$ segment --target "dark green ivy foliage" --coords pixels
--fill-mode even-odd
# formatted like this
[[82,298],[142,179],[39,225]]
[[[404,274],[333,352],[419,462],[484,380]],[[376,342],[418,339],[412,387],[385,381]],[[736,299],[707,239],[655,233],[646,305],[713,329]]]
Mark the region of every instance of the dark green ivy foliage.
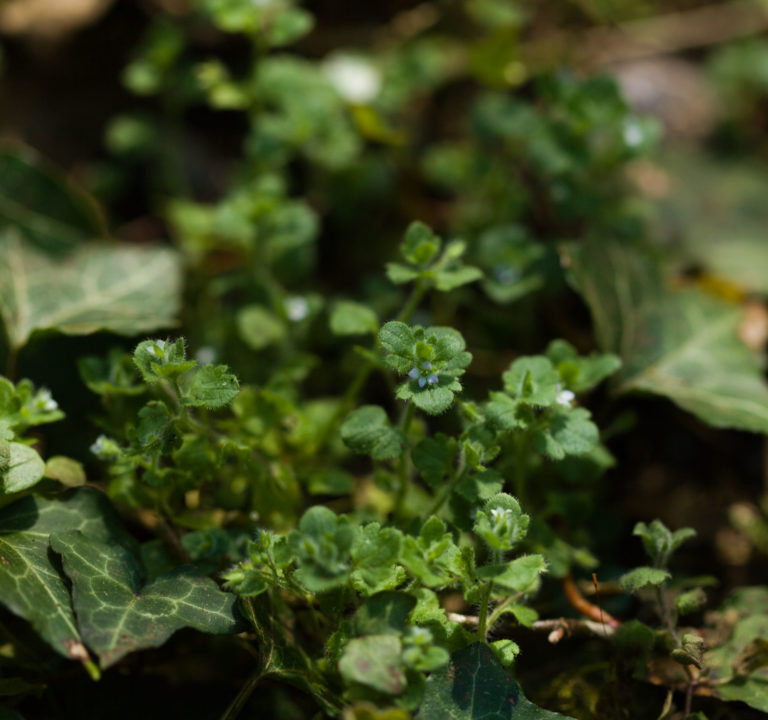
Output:
[[[131,653],[160,646],[181,627],[231,637],[231,647],[253,647],[251,662],[224,718],[234,718],[252,694],[269,698],[286,684],[302,691],[291,716],[405,720],[593,717],[618,697],[637,697],[651,659],[673,667],[654,679],[670,691],[648,717],[669,717],[673,701],[689,707],[695,687],[766,711],[766,588],[742,588],[728,600],[718,630],[679,626],[705,605],[704,580],[676,580],[673,553],[696,533],[651,520],[636,525],[651,565],[614,571],[622,591],[648,602],[642,623],[627,604],[619,621],[607,615],[562,620],[561,582],[596,570],[603,552],[595,526],[605,474],[616,463],[589,408],[613,394],[638,390],[665,396],[711,425],[768,432],[767,393],[758,358],[737,339],[738,309],[698,290],[671,290],[660,254],[647,251],[645,219],[624,182],[627,164],[652,152],[660,128],[630,109],[609,77],[577,79],[567,72],[518,73],[516,41],[524,29],[523,4],[487,0],[458,3],[476,39],[422,30],[364,51],[340,49],[317,61],[286,49],[312,32],[314,16],[293,0],[198,0],[186,14],[155,17],[122,77],[127,88],[147,102],[112,120],[105,135],[110,156],[90,188],[109,206],[137,168],[155,167],[148,192],[172,238],[173,248],[93,240],[107,233],[85,192],[73,189],[28,148],[14,147],[0,153],[0,305],[9,377],[0,377],[0,600],[68,663],[80,662],[95,681]],[[526,640],[542,630],[600,637],[604,682],[582,705],[564,700],[546,711],[526,698],[513,674]],[[80,355],[81,388],[100,399],[97,417],[59,406],[45,387],[12,377],[26,354],[46,345],[45,331],[84,336],[99,330],[129,339],[108,353]],[[198,107],[239,116],[245,125],[241,156],[214,201],[184,180],[182,116]],[[45,672],[2,665],[0,717],[23,717]],[[536,314],[541,302],[571,303],[578,292],[592,313],[595,336],[554,332]],[[91,455],[47,456],[40,426],[60,421],[88,429]],[[467,85],[453,131],[419,139],[433,101],[460,81]],[[423,196],[407,203],[422,220],[399,217],[398,185],[412,175],[451,209],[443,214]],[[323,226],[340,232],[339,269],[324,279],[318,239]],[[230,66],[215,52],[234,37],[252,52],[248,64]],[[367,268],[360,253],[369,245],[379,265]]]

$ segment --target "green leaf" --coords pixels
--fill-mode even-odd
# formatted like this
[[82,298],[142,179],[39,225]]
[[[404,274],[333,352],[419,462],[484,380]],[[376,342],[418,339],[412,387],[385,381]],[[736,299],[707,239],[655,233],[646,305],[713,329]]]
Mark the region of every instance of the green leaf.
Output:
[[550,361],[542,356],[520,357],[512,363],[509,368],[502,376],[505,391],[520,402],[539,407],[547,407],[555,403],[561,387],[561,378]]
[[512,549],[526,537],[531,516],[523,513],[518,501],[513,497],[504,493],[499,493],[488,500],[483,509],[477,512],[473,529],[475,533],[487,543],[492,549],[506,551]]
[[286,336],[286,327],[282,320],[272,312],[260,305],[248,305],[240,310],[236,317],[238,332],[243,341],[252,349],[257,351],[281,341]]
[[120,348],[113,348],[106,357],[92,356],[83,356],[78,359],[78,370],[83,381],[91,392],[101,395],[139,395],[146,391],[146,386],[137,382],[136,366],[131,355],[123,352]]
[[348,301],[339,301],[334,306],[330,318],[330,328],[334,334],[342,336],[376,333],[379,327],[378,317],[372,309],[360,303]]
[[464,569],[459,548],[455,544],[451,534],[446,531],[445,523],[433,515],[422,527],[419,537],[405,536],[402,543],[401,562],[406,568],[427,587],[442,588],[455,582],[462,576]]
[[45,469],[44,476],[50,478],[57,480],[67,487],[74,487],[84,484],[87,480],[83,465],[79,462],[71,458],[65,456],[57,455],[49,458],[45,464]]
[[379,523],[367,523],[357,536],[351,550],[352,561],[354,568],[351,578],[354,587],[364,596],[395,588],[404,579],[404,573],[398,564],[403,534],[396,528],[391,527],[382,529]]
[[389,321],[379,330],[379,338],[383,349],[386,354],[385,359],[387,365],[397,372],[404,374],[410,370],[414,363],[414,352],[415,340],[411,328],[405,323],[398,321]]
[[561,460],[569,455],[583,455],[591,451],[599,443],[599,431],[596,425],[592,422],[590,412],[584,408],[564,408],[554,407],[547,413],[545,426],[537,429],[534,435],[534,444],[537,450],[544,453],[554,460]]
[[11,442],[9,446],[9,454],[5,468],[0,468],[0,480],[3,495],[22,491],[31,487],[41,480],[45,474],[45,464],[35,449],[19,443]]
[[678,596],[675,601],[675,609],[678,615],[683,616],[698,611],[706,604],[707,600],[706,593],[700,588],[696,588]]
[[412,462],[424,479],[430,486],[435,487],[448,476],[452,474],[457,452],[457,443],[455,439],[442,433],[437,433],[434,438],[427,438],[419,442],[413,449],[411,453]]
[[691,528],[681,528],[673,532],[668,529],[660,520],[656,519],[649,526],[642,522],[638,522],[633,529],[633,535],[638,536],[642,539],[646,552],[656,566],[667,567],[671,554],[687,540],[695,536],[696,532]]
[[106,330],[123,335],[131,335],[175,324],[180,302],[181,284],[180,262],[176,253],[168,248],[107,244],[90,244],[79,247],[63,257],[54,257],[41,252],[12,232],[0,232],[0,312],[12,347],[17,349],[25,345],[34,331],[52,329],[71,335],[81,335]]
[[417,599],[408,593],[397,591],[386,591],[370,596],[357,611],[354,616],[355,630],[358,635],[381,635],[388,634],[401,635],[404,631],[407,618],[417,603]]
[[338,665],[342,677],[348,682],[358,683],[390,695],[400,695],[406,687],[406,678],[402,668],[401,654],[402,646],[400,638],[395,635],[387,634],[385,635],[374,635],[350,640],[346,647]]
[[505,393],[499,392],[490,392],[490,400],[485,406],[485,412],[488,419],[493,426],[501,430],[508,431],[520,428],[525,427],[526,422],[521,416],[519,412],[521,404],[518,400],[514,399]]
[[80,530],[86,538],[95,542],[130,542],[119,524],[119,518],[103,494],[90,488],[79,488],[58,499],[50,500],[35,496],[27,496],[0,510],[0,598],[11,611],[31,622],[36,631],[61,655],[76,659],[87,657],[76,626],[67,583],[50,561],[48,540],[50,533]]
[[227,365],[206,365],[199,368],[192,376],[191,381],[185,381],[182,394],[183,405],[216,409],[226,406],[239,394],[239,384],[236,376],[228,372]]
[[514,641],[507,639],[503,639],[489,643],[489,646],[504,667],[512,667],[516,658],[521,652],[519,645]]
[[428,226],[421,222],[415,220],[408,227],[400,247],[403,258],[408,262],[414,265],[425,265],[435,258],[441,247],[441,240]]
[[407,283],[419,278],[422,274],[421,272],[403,264],[391,262],[386,264],[386,273],[387,277],[393,284],[398,285]]
[[424,699],[415,720],[551,720],[568,717],[560,714],[547,711],[536,706],[525,698],[519,685],[505,670],[490,648],[483,643],[475,643],[453,654],[448,665],[432,673],[427,680]]
[[[399,387],[396,394],[398,398],[405,400],[411,399],[418,408],[431,415],[438,415],[448,410],[453,403],[454,397],[454,390],[455,384],[451,383],[451,387],[435,387],[420,389],[418,387],[414,388],[415,381],[410,381]],[[459,385],[456,391],[460,390],[461,386]]]
[[291,531],[287,537],[287,543],[298,565],[295,576],[307,589],[313,592],[325,592],[343,585],[349,579],[351,550],[359,531],[346,516],[338,516],[328,508],[321,506],[315,506],[308,509],[299,521],[298,529]]
[[26,238],[42,250],[54,252],[71,249],[81,243],[103,235],[104,227],[95,204],[85,193],[77,189],[52,168],[47,167],[32,149],[21,146],[0,151],[0,219],[20,230]]
[[546,572],[547,566],[542,555],[535,554],[522,556],[504,564],[483,566],[477,569],[477,576],[484,579],[492,579],[497,584],[516,592],[528,592],[534,587],[542,573]]
[[664,285],[660,270],[650,257],[626,244],[601,241],[565,249],[565,259],[569,264],[572,282],[590,307],[599,343],[603,350],[615,352],[622,358],[623,369],[618,378],[618,389],[623,392],[642,391],[663,395],[711,425],[765,433],[768,429],[768,387],[764,380],[759,357],[739,340],[737,331],[741,316],[739,307],[693,290],[674,292]]
[[567,388],[578,394],[589,390],[620,369],[621,361],[618,356],[610,353],[606,354],[593,353],[589,356],[579,356],[574,347],[569,343],[560,339],[552,341],[547,347],[546,356],[555,366]]
[[236,611],[236,596],[220,591],[212,580],[200,576],[195,569],[184,567],[158,577],[141,588],[138,564],[130,552],[118,544],[99,541],[76,530],[51,534],[50,540],[52,549],[61,555],[65,572],[72,583],[72,600],[81,634],[87,645],[96,652],[103,668],[107,668],[132,651],[162,645],[176,630],[187,627],[214,634],[234,633],[242,627]]
[[763,712],[768,712],[768,667],[762,664],[766,657],[764,643],[754,641],[768,639],[768,587],[745,587],[733,592],[718,611],[725,617],[735,616],[736,620],[729,637],[722,643],[704,654],[703,664],[710,669],[710,676],[716,696],[723,700],[741,701]]
[[463,265],[455,269],[448,269],[436,272],[434,277],[436,290],[447,292],[469,283],[475,282],[483,277],[483,271],[476,267]]
[[659,586],[671,578],[670,573],[663,569],[648,567],[639,567],[627,573],[620,578],[620,586],[623,591],[633,593],[646,586]]
[[151,339],[140,342],[133,352],[133,362],[142,374],[144,380],[149,383],[157,383],[164,379],[176,379],[197,365],[196,361],[186,361],[186,343],[183,337],[173,342],[169,339]]
[[375,461],[380,461],[397,458],[401,455],[406,442],[403,433],[398,429],[392,427],[383,408],[373,405],[367,405],[352,411],[347,417],[341,427],[341,436],[345,444],[353,450],[357,452],[370,455]]

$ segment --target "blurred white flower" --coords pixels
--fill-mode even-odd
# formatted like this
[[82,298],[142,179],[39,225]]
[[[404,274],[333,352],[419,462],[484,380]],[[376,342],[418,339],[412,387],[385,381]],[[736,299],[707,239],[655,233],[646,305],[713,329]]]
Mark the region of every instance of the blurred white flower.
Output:
[[289,319],[293,322],[298,322],[306,318],[309,312],[309,305],[305,297],[299,296],[293,296],[286,299],[284,304],[286,313]]
[[323,70],[333,86],[345,101],[352,103],[363,104],[372,100],[379,92],[381,85],[381,77],[376,68],[366,60],[358,56],[345,54],[336,54],[323,62]]

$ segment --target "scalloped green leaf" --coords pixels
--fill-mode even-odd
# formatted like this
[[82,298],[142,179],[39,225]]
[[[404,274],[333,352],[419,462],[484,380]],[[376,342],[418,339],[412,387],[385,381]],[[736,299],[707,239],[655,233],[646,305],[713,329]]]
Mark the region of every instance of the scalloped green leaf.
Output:
[[405,443],[405,437],[400,430],[392,427],[384,409],[375,405],[368,405],[356,409],[348,415],[341,427],[341,435],[344,442],[349,448],[359,453],[368,454],[376,461],[398,458],[402,453]]
[[23,491],[33,486],[42,479],[45,473],[45,463],[34,448],[19,443],[11,442],[9,446],[9,455],[4,468],[0,468],[0,494],[4,493],[8,494]]
[[182,397],[183,405],[217,409],[225,406],[235,398],[239,392],[239,384],[235,374],[229,373],[227,365],[205,365],[195,372],[190,382],[184,386]]
[[182,567],[157,577],[142,588],[138,563],[128,550],[118,544],[100,541],[76,531],[52,534],[50,540],[52,549],[61,555],[65,572],[72,583],[72,600],[83,641],[98,655],[102,667],[107,668],[129,653],[144,648],[161,646],[176,630],[187,627],[214,634],[234,633],[241,628],[241,620],[236,611],[236,595],[221,591],[211,579],[202,577],[194,568]]
[[168,248],[100,243],[81,246],[63,256],[54,256],[41,252],[12,231],[0,232],[0,313],[11,345],[15,350],[26,344],[33,332],[40,330],[55,330],[70,335],[82,335],[104,330],[123,335],[132,335],[158,328],[175,325],[181,297],[181,269],[178,254]]

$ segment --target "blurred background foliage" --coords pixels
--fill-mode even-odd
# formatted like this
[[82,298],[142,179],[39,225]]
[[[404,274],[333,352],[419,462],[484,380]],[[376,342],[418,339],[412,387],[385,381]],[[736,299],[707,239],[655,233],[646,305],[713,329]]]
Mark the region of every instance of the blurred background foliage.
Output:
[[[743,343],[759,352],[768,338],[768,242],[764,236],[768,214],[768,11],[764,3],[630,0],[472,0],[351,2],[274,0],[1,0],[0,5],[0,136],[9,143],[23,143],[39,152],[52,186],[75,182],[99,202],[65,210],[79,236],[104,234],[139,245],[161,240],[180,249],[187,272],[182,326],[198,356],[229,363],[241,378],[296,401],[301,387],[317,415],[330,412],[322,399],[343,393],[360,354],[328,330],[328,315],[336,301],[363,300],[382,320],[393,315],[402,297],[382,274],[408,222],[418,217],[441,234],[465,239],[468,261],[486,273],[482,282],[425,304],[415,321],[460,328],[475,356],[466,378],[473,390],[492,388],[513,357],[540,351],[552,337],[565,337],[583,352],[594,348],[590,304],[599,340],[611,336],[596,316],[611,291],[581,301],[567,282],[606,284],[617,277],[601,244],[584,280],[561,249],[611,240],[652,258],[661,294],[692,288],[732,311]],[[700,538],[686,557],[688,572],[720,576],[724,590],[764,580],[766,568],[766,446],[761,434],[716,431],[707,424],[765,432],[765,419],[725,418],[646,379],[635,388],[668,396],[699,419],[659,398],[592,400],[593,410],[615,457],[596,462],[608,482],[574,492],[561,514],[591,527],[593,547],[610,548],[600,558],[606,566],[638,551],[618,541],[635,520],[659,516],[670,526],[696,526]],[[101,354],[116,339],[98,334],[85,342],[44,335],[19,353],[19,372],[50,385],[63,407],[86,403],[73,360],[85,350]],[[563,706],[589,705],[589,671],[547,682],[558,656],[541,649],[546,661],[521,667]],[[0,179],[6,217],[52,195],[48,188],[23,184],[30,160],[5,154]],[[152,659],[146,675],[230,689],[208,662],[201,668],[170,669],[173,647]],[[48,434],[51,450],[84,456],[93,437],[70,426]],[[278,689],[270,697],[275,717],[293,717],[289,695]],[[39,226],[22,213],[13,218],[39,246],[46,242]],[[295,445],[316,443],[310,422],[293,430]],[[752,359],[732,371],[760,378]],[[375,326],[376,316],[360,320],[361,336]],[[371,385],[367,395],[380,400],[387,392]],[[697,383],[714,375],[705,362]],[[109,692],[128,693],[114,677]],[[763,382],[743,390],[761,397]]]

